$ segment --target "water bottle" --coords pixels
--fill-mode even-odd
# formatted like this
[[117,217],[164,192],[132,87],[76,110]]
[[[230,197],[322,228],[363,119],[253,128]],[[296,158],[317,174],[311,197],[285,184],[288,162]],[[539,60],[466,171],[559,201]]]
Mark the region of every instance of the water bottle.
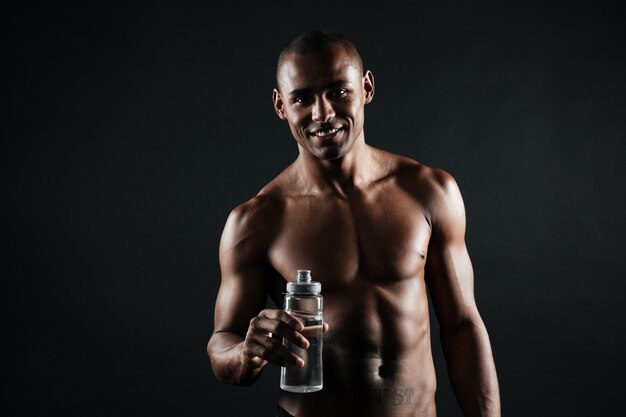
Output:
[[289,282],[286,287],[287,291],[284,298],[284,310],[301,321],[305,328],[300,332],[311,343],[307,349],[300,348],[284,338],[282,343],[304,360],[304,368],[298,368],[294,366],[282,367],[280,385],[282,390],[300,393],[307,393],[321,390],[323,386],[322,359],[323,325],[323,298],[321,294],[321,283],[312,281],[310,270],[298,270],[296,282]]

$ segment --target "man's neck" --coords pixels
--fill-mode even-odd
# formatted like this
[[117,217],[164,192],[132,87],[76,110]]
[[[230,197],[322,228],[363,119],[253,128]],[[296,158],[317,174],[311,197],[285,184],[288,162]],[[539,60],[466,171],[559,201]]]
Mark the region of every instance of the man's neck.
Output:
[[365,144],[364,140],[358,140],[344,156],[331,160],[322,160],[306,153],[302,149],[296,164],[299,178],[304,188],[321,192],[330,191],[345,197],[355,189],[360,187],[377,177],[378,166],[373,155],[374,149]]

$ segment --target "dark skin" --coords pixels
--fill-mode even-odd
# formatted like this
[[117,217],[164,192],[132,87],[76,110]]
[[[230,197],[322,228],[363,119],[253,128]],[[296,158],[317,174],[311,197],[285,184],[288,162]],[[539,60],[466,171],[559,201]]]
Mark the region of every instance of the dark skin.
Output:
[[279,405],[294,416],[435,416],[436,382],[431,350],[427,288],[441,327],[441,338],[452,384],[465,416],[500,416],[499,389],[488,336],[474,299],[472,266],[465,244],[465,212],[459,189],[450,174],[366,145],[364,135],[364,108],[374,97],[373,73],[359,70],[354,60],[340,45],[333,45],[322,52],[288,56],[278,73],[278,87],[272,94],[277,115],[288,123],[299,148],[299,158],[252,199],[233,210],[226,224],[220,246],[221,284],[215,308],[215,330],[207,347],[215,375],[224,382],[239,385],[252,384],[267,365],[302,366],[304,361],[280,343],[283,337],[306,349],[308,342],[302,334],[303,324],[282,310],[264,308],[267,294],[280,306],[287,280],[293,280],[298,269],[312,269],[314,279],[322,283],[325,325],[324,360],[324,389],[316,393],[298,394],[281,391]]

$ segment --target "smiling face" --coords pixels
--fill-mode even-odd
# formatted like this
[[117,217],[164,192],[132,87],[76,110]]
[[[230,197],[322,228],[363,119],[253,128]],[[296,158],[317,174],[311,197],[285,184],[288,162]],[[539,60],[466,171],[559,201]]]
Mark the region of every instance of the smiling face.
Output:
[[301,148],[319,159],[328,160],[342,157],[349,151],[357,140],[363,140],[364,106],[371,101],[374,93],[373,75],[368,71],[363,75],[353,57],[338,43],[322,50],[302,55],[294,53],[287,56],[278,71],[278,89],[274,89],[273,96],[275,110],[280,118],[287,121],[294,137]]

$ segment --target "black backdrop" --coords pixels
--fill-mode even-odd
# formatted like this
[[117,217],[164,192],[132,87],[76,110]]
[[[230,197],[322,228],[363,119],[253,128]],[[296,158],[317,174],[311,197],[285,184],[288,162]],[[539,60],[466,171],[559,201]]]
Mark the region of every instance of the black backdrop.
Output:
[[[296,156],[297,151],[286,125],[275,117],[270,101],[276,53],[295,35],[311,28],[328,28],[353,36],[376,80],[377,95],[366,111],[366,140],[371,144],[446,170],[456,177],[465,198],[468,220],[468,245],[475,267],[477,300],[491,335],[506,416],[611,416],[623,410],[624,372],[624,190],[626,66],[624,1],[606,2],[423,2],[410,5],[307,2],[226,5],[105,2],[72,6],[63,4],[2,6],[3,58],[2,190],[3,224],[2,233],[2,414],[13,416],[152,416],[271,415],[278,391],[278,372],[270,368],[252,388],[237,388],[219,384],[212,375],[204,347],[212,330],[213,303],[220,280],[216,246],[229,209],[246,200]],[[459,416],[435,335],[433,341],[439,376],[438,407],[441,416]]]

